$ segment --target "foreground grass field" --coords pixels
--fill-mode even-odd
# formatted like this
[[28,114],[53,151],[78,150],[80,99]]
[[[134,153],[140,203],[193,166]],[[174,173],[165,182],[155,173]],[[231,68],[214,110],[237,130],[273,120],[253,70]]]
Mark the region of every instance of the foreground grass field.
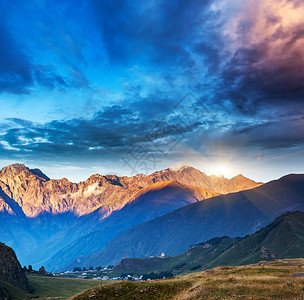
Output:
[[[173,279],[149,281],[150,282],[121,282],[106,284],[97,288],[88,290],[73,298],[74,300],[95,299],[304,299],[304,277],[300,277],[304,271],[304,259],[293,259],[291,260],[279,260],[272,262],[263,262],[253,265],[238,267],[220,267],[202,272],[189,274],[180,276]],[[297,276],[291,276],[297,273]]]
[[34,294],[28,297],[39,299],[44,299],[48,298],[61,299],[67,299],[82,292],[87,289],[100,286],[102,282],[93,280],[71,279],[65,278],[45,277],[33,275],[29,275],[28,278],[31,284],[34,289]]
[[289,260],[278,260],[271,262],[261,262],[257,264],[238,267],[230,267],[224,266],[200,272],[182,275],[169,279],[140,282],[123,281],[119,282],[103,282],[90,280],[44,277],[33,275],[28,276],[30,283],[34,289],[34,294],[28,294],[12,286],[6,284],[6,288],[11,292],[13,299],[72,299],[76,300],[93,299],[144,299],[246,299],[304,299],[304,259],[291,259]]

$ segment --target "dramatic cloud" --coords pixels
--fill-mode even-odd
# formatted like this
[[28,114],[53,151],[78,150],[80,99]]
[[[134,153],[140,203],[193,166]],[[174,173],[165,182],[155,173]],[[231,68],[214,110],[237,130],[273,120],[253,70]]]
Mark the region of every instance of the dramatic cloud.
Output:
[[303,137],[304,93],[304,2],[294,0],[241,0],[147,1],[131,0],[99,1],[95,0],[85,1],[33,1],[29,4],[19,0],[0,3],[0,102],[1,106],[0,125],[0,152],[3,157],[34,159],[38,156],[51,160],[67,161],[81,157],[83,162],[105,160],[119,168],[118,158],[134,153],[161,154],[173,162],[183,159],[184,153],[198,155],[223,157],[235,149],[244,160],[254,156],[261,163],[267,161],[267,157],[294,151],[300,158],[304,145]]
[[[304,24],[302,18],[304,11],[304,3],[282,0],[280,1],[247,1],[235,9],[235,15],[227,20],[223,28],[223,32],[227,39],[229,50],[232,54],[232,58],[224,65],[222,76],[223,81],[221,87],[226,97],[232,101],[243,113],[254,113],[268,104],[279,105],[288,102],[294,102],[303,103],[304,95],[304,70],[303,66],[304,58]],[[226,0],[223,9],[229,4]]]

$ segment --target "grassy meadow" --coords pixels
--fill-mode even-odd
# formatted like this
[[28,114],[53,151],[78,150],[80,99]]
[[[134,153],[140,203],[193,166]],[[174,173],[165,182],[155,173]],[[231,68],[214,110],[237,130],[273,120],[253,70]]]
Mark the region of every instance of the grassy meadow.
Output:
[[285,259],[268,262],[261,262],[257,264],[235,267],[222,266],[204,271],[181,275],[168,279],[155,280],[140,282],[124,281],[112,282],[106,281],[101,282],[92,280],[46,277],[34,275],[29,275],[28,278],[34,289],[34,294],[28,294],[7,284],[6,287],[10,292],[14,299],[71,299],[76,300],[119,299],[123,300],[136,299],[173,299],[177,300],[184,299],[275,299],[304,299],[304,259]]
[[97,299],[199,299],[304,299],[304,277],[291,277],[296,273],[304,273],[304,259],[295,259],[291,260],[280,260],[272,262],[263,262],[258,264],[238,267],[228,267],[224,266],[205,271],[183,275],[170,279],[149,281],[145,282],[119,282],[106,284],[96,289],[90,289],[79,295],[73,298],[74,300]]

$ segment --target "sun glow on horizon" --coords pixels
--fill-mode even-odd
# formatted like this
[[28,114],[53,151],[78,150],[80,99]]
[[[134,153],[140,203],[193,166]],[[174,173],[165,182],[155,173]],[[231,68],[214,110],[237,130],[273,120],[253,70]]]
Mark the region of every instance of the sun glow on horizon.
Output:
[[210,173],[211,175],[222,176],[227,178],[231,178],[231,177],[235,176],[235,173],[231,166],[227,163],[217,163],[211,168]]

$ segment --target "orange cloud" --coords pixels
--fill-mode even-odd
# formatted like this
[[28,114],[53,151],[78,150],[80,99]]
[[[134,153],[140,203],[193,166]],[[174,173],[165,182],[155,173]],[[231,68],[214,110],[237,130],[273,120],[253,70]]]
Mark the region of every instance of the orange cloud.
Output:
[[[245,2],[243,1],[236,1],[232,12],[223,29],[223,33],[230,44],[230,49],[232,53],[236,50],[243,47],[252,47],[263,44],[265,48],[266,58],[273,61],[292,52],[304,53],[304,24],[303,20],[304,12],[304,3],[287,0],[250,0]],[[231,6],[231,0],[223,1],[221,6],[217,7],[224,11],[228,5]]]

